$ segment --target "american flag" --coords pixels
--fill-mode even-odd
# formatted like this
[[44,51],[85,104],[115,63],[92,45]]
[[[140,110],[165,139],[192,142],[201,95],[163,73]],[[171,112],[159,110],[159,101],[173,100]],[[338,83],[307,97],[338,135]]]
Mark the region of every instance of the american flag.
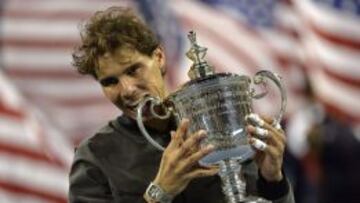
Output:
[[[78,0],[66,1],[44,0],[9,0],[2,2],[1,16],[0,85],[0,202],[66,202],[66,197],[68,180],[67,175],[72,156],[73,146],[85,137],[90,136],[109,119],[120,113],[102,95],[100,86],[89,77],[79,76],[71,66],[71,51],[79,42],[79,25],[96,11],[112,6],[127,6],[137,8],[148,23],[156,30],[163,41],[168,55],[168,82],[173,88],[188,80],[186,73],[191,63],[184,56],[188,46],[186,35],[189,30],[195,30],[200,44],[209,48],[207,58],[218,72],[232,72],[251,76],[260,69],[267,69],[279,73],[284,78],[288,93],[289,101],[288,115],[297,110],[303,101],[304,73],[308,75],[318,99],[331,111],[335,111],[355,127],[360,125],[360,71],[359,67],[360,49],[360,10],[358,0],[290,0],[286,1],[266,0],[203,0],[199,1],[177,0],[136,1],[126,0]],[[272,113],[274,96],[270,95],[256,107]]]
[[[237,72],[242,74],[253,75],[258,69],[269,69],[282,75],[288,89],[289,106],[288,113],[290,114],[301,105],[304,84],[303,71],[309,76],[317,97],[330,110],[341,114],[346,121],[351,122],[354,126],[358,125],[360,116],[360,91],[359,87],[360,73],[357,67],[359,63],[359,36],[360,22],[358,1],[341,1],[337,0],[321,1],[300,0],[296,1],[283,1],[267,0],[251,1],[241,0],[237,1],[227,0],[205,0],[201,1],[183,1],[175,3],[172,7],[183,23],[184,30],[195,29],[204,45],[209,46],[208,58],[219,71]],[[271,102],[265,102],[260,105],[268,109]]]
[[85,137],[91,135],[109,119],[120,113],[102,95],[100,87],[94,82],[92,78],[79,76],[71,65],[71,54],[73,49],[79,42],[79,27],[81,23],[96,11],[115,5],[122,5],[127,6],[128,2],[79,0],[74,1],[36,0],[25,1],[16,0],[2,2],[1,34],[0,127],[0,202],[8,203],[23,202],[67,202],[68,178],[69,167],[72,160],[75,144]]

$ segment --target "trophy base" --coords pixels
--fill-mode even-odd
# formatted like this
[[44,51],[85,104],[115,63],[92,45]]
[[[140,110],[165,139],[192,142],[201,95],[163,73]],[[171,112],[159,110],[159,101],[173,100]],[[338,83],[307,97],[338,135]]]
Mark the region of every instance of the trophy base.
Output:
[[228,159],[235,160],[239,162],[240,164],[250,159],[254,156],[255,152],[251,147],[250,145],[241,145],[243,146],[238,146],[233,148],[217,150],[204,157],[204,158],[199,161],[200,165],[207,166],[218,164],[222,161]]
[[246,199],[238,203],[271,203],[271,201],[258,197],[254,196],[249,196],[245,198]]

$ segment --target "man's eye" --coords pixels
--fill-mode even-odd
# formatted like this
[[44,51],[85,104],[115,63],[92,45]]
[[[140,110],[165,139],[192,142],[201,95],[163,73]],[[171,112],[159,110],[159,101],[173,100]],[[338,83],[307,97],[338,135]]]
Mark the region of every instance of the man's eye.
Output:
[[118,79],[114,77],[110,77],[108,78],[102,79],[100,82],[102,86],[107,87],[112,85],[116,85],[118,83]]
[[137,72],[137,71],[140,67],[140,65],[136,65],[132,67],[127,70],[126,74],[130,76],[134,76]]

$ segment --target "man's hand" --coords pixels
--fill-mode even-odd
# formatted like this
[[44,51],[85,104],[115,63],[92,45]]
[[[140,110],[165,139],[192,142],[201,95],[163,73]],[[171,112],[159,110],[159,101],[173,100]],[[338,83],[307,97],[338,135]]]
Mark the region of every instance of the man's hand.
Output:
[[252,114],[247,117],[247,121],[251,124],[248,124],[247,129],[249,136],[249,143],[254,147],[257,152],[255,156],[256,161],[260,170],[261,175],[269,182],[274,182],[281,181],[283,177],[282,171],[283,157],[286,142],[286,138],[284,132],[281,128],[277,128],[272,125],[273,119],[266,117],[260,117],[256,114]]
[[167,193],[173,196],[175,196],[184,190],[192,179],[199,177],[210,176],[215,175],[218,171],[218,167],[204,167],[199,165],[198,161],[213,151],[214,147],[210,145],[206,147],[200,147],[200,141],[206,137],[206,132],[202,130],[190,135],[187,134],[189,124],[189,120],[183,119],[175,133],[171,131],[171,141],[165,150],[163,154],[159,169],[156,177],[153,182],[158,185]]

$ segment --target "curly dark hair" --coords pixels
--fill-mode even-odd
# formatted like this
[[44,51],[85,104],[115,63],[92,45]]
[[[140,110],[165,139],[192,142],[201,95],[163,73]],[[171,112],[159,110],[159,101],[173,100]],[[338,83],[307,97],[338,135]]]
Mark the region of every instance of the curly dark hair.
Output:
[[159,41],[155,35],[145,23],[141,21],[132,9],[120,7],[111,7],[103,11],[96,12],[82,28],[80,33],[81,37],[81,46],[76,47],[72,55],[73,59],[73,64],[79,73],[84,74],[89,74],[96,78],[97,78],[95,70],[98,69],[98,58],[108,52],[112,52],[121,47],[129,45],[141,53],[150,56],[159,45]]

